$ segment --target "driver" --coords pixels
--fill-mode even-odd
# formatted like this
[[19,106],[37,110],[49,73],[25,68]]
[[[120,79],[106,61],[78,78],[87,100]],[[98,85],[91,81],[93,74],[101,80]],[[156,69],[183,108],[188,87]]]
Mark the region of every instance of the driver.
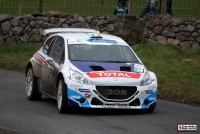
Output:
[[100,61],[105,60],[106,57],[110,51],[111,47],[112,46],[102,45],[97,45],[93,47],[91,55],[92,56],[94,60],[96,60]]

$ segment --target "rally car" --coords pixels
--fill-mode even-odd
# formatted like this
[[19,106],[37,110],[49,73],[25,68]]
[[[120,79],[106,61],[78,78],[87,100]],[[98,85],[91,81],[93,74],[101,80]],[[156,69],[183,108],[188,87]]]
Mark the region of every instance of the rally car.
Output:
[[51,34],[44,43],[42,47],[38,50],[28,62],[26,70],[26,95],[29,100],[41,100],[42,94],[48,96],[57,100],[58,109],[60,113],[67,112],[73,107],[90,108],[124,109],[142,109],[152,113],[156,106],[157,94],[157,79],[155,74],[147,69],[142,62],[128,44],[122,39],[116,36],[106,34],[102,34],[98,31],[93,29],[73,28],[53,28],[44,30],[44,35]]

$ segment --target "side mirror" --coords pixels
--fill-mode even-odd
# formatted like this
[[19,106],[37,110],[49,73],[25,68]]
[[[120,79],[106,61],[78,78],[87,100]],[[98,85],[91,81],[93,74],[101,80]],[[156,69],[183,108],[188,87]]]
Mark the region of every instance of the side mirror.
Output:
[[50,58],[46,58],[45,61],[46,62],[50,62],[54,68],[55,66],[55,64],[53,58],[49,57]]
[[53,62],[53,58],[49,57],[50,58],[46,58],[45,61],[48,62]]

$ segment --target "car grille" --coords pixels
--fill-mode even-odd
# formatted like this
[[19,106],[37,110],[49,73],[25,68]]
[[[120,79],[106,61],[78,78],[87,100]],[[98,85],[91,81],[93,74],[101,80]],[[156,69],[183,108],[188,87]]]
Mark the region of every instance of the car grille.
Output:
[[96,89],[100,95],[107,99],[113,99],[122,100],[130,98],[132,96],[136,93],[137,89],[138,88],[134,86],[134,87],[117,86],[96,86]]

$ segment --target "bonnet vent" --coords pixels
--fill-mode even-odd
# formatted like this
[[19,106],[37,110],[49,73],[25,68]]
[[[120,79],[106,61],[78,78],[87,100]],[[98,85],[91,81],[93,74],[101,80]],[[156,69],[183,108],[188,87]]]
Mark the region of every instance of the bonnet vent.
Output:
[[120,66],[120,71],[125,71],[130,72],[131,71],[131,67],[126,67],[122,66],[121,68]]
[[90,66],[90,68],[94,71],[105,71],[105,69],[103,67],[99,66]]

